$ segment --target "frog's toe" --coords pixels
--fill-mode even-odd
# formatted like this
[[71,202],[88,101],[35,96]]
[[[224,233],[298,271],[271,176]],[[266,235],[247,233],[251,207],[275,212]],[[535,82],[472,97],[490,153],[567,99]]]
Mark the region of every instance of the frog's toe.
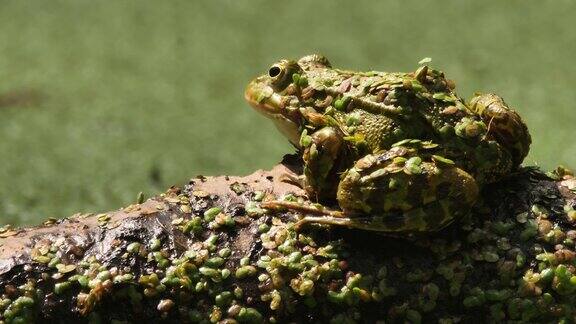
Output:
[[346,217],[322,216],[305,216],[293,225],[296,231],[300,231],[305,226],[311,224],[319,224],[335,226],[342,226],[355,227],[353,219]]
[[284,173],[279,176],[279,180],[282,182],[294,185],[300,188],[304,188],[305,182],[305,177],[302,175],[295,175],[291,173]]
[[339,218],[345,217],[341,211],[331,209],[326,207],[319,204],[315,204],[309,205],[296,202],[288,201],[267,201],[261,203],[261,207],[266,209],[275,210],[286,210],[298,212],[304,214],[321,215]]

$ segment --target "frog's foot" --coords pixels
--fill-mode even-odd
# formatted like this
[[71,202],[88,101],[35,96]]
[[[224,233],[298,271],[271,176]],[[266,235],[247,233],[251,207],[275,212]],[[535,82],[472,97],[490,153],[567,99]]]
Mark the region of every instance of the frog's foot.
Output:
[[[321,206],[304,205],[296,202],[280,201],[270,201],[261,203],[261,207],[274,210],[291,210],[306,215],[294,224],[294,229],[299,232],[303,225],[304,226],[310,223],[331,225],[348,226],[353,223],[352,219],[347,217],[342,211],[334,210]],[[310,216],[312,215],[319,215],[317,216]]]
[[395,231],[392,229],[400,229],[402,223],[406,221],[406,215],[390,214],[385,217],[375,216],[365,217],[360,217],[349,215],[351,217],[346,217],[344,213],[341,213],[336,216],[305,216],[294,225],[296,231],[298,231],[304,226],[310,224],[321,224],[335,226],[342,226],[357,229],[389,234],[394,236],[394,232],[404,232],[401,230]]
[[470,107],[475,113],[479,115],[486,124],[488,129],[486,135],[489,138],[493,138],[511,154],[514,165],[519,166],[528,153],[531,142],[531,138],[526,125],[518,114],[506,104],[502,98],[494,94],[477,94],[470,102]]
[[336,210],[334,210],[321,206],[304,205],[296,202],[284,201],[267,201],[261,203],[261,207],[266,209],[277,210],[289,210],[299,212],[305,214],[320,215],[337,218],[341,218],[345,217],[343,212]]
[[353,227],[354,222],[353,219],[346,217],[322,216],[306,216],[295,223],[294,228],[296,231],[300,231],[303,226],[310,224],[321,224],[337,226],[342,226]]
[[416,210],[410,213],[401,214],[395,213],[391,213],[385,217],[378,216],[370,217],[355,215],[349,215],[342,211],[329,209],[324,207],[318,208],[314,206],[304,205],[298,203],[285,201],[270,201],[261,203],[261,207],[274,210],[292,210],[306,215],[294,224],[294,228],[297,232],[302,230],[302,228],[308,225],[320,225],[339,226],[382,233],[393,236],[395,232],[403,232],[402,225],[406,222],[413,222],[415,218],[421,218],[420,210]]
[[295,175],[287,172],[280,175],[279,178],[280,181],[286,183],[291,184],[300,188],[304,188],[305,182],[305,176],[303,175]]

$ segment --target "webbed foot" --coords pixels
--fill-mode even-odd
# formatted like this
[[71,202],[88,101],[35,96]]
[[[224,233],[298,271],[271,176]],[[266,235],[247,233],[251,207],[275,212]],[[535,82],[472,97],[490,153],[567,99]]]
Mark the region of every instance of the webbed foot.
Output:
[[334,226],[342,226],[353,227],[354,222],[353,219],[346,217],[324,216],[306,216],[295,223],[294,228],[296,231],[300,231],[303,226],[310,224],[322,224]]
[[[329,209],[319,204],[313,205],[304,205],[299,203],[286,201],[269,201],[261,203],[262,208],[273,210],[289,210],[301,213],[307,215],[295,223],[294,227],[296,231],[300,230],[302,226],[311,223],[325,224],[346,226],[351,223],[351,219],[345,216],[343,212],[336,210]],[[311,215],[318,215],[316,216],[309,216]]]
[[286,201],[267,201],[261,203],[261,207],[264,208],[274,210],[289,210],[304,213],[315,215],[323,215],[335,217],[344,217],[343,212],[327,208],[319,204],[311,205],[304,205],[296,202]]

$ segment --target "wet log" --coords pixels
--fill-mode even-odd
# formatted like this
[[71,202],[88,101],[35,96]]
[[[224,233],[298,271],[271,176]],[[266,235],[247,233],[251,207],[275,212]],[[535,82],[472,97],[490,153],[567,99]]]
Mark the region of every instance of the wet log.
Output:
[[280,180],[282,173],[300,173],[297,159],[288,155],[283,162],[270,171],[258,171],[246,177],[196,177],[181,188],[173,187],[161,195],[116,211],[103,214],[76,215],[60,220],[48,220],[42,226],[20,229],[5,227],[0,231],[0,319],[6,323],[40,322],[44,323],[119,322],[220,322],[224,323],[299,322],[363,323],[367,322],[456,323],[487,322],[572,322],[576,304],[575,229],[576,181],[568,171],[561,169],[548,175],[535,168],[525,168],[498,183],[484,189],[481,202],[469,216],[434,234],[418,237],[392,237],[352,229],[314,226],[296,232],[292,226],[300,215],[292,211],[270,211],[259,207],[263,200],[282,199],[309,203],[300,188]]

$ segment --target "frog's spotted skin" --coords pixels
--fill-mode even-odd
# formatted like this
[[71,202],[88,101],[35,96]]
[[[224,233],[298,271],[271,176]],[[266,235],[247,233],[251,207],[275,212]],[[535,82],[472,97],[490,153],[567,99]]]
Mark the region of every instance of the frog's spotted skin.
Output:
[[[528,153],[530,138],[527,128],[517,113],[507,107],[501,98],[493,94],[477,95],[468,106],[453,92],[454,84],[445,78],[443,73],[425,66],[412,73],[357,72],[334,69],[325,57],[311,54],[296,61],[282,60],[272,66],[268,74],[256,78],[247,88],[245,97],[254,108],[273,120],[282,133],[302,152],[305,167],[303,186],[311,198],[326,202],[336,199],[343,212],[326,212],[326,215],[304,217],[299,224],[314,222],[347,226],[388,233],[423,232],[438,230],[469,210],[477,200],[479,188],[499,179],[517,168]],[[298,208],[291,204],[276,202],[267,205]]]
[[483,95],[477,95],[470,101],[470,108],[483,119],[488,121],[488,127],[492,131],[488,134],[508,149],[512,155],[513,163],[517,165],[521,164],[523,160],[529,152],[530,140],[530,136],[527,128],[518,114],[514,111],[508,108],[502,98],[494,94],[487,94]]
[[[398,146],[381,153],[368,155],[362,158],[349,170],[341,181],[338,193],[338,200],[344,210],[360,211],[365,215],[376,215],[366,229],[392,232],[419,232],[437,230],[443,228],[475,202],[478,196],[478,185],[472,176],[448,161],[441,161],[436,157],[425,152],[419,152],[402,146]],[[360,219],[356,216],[355,221]]]

